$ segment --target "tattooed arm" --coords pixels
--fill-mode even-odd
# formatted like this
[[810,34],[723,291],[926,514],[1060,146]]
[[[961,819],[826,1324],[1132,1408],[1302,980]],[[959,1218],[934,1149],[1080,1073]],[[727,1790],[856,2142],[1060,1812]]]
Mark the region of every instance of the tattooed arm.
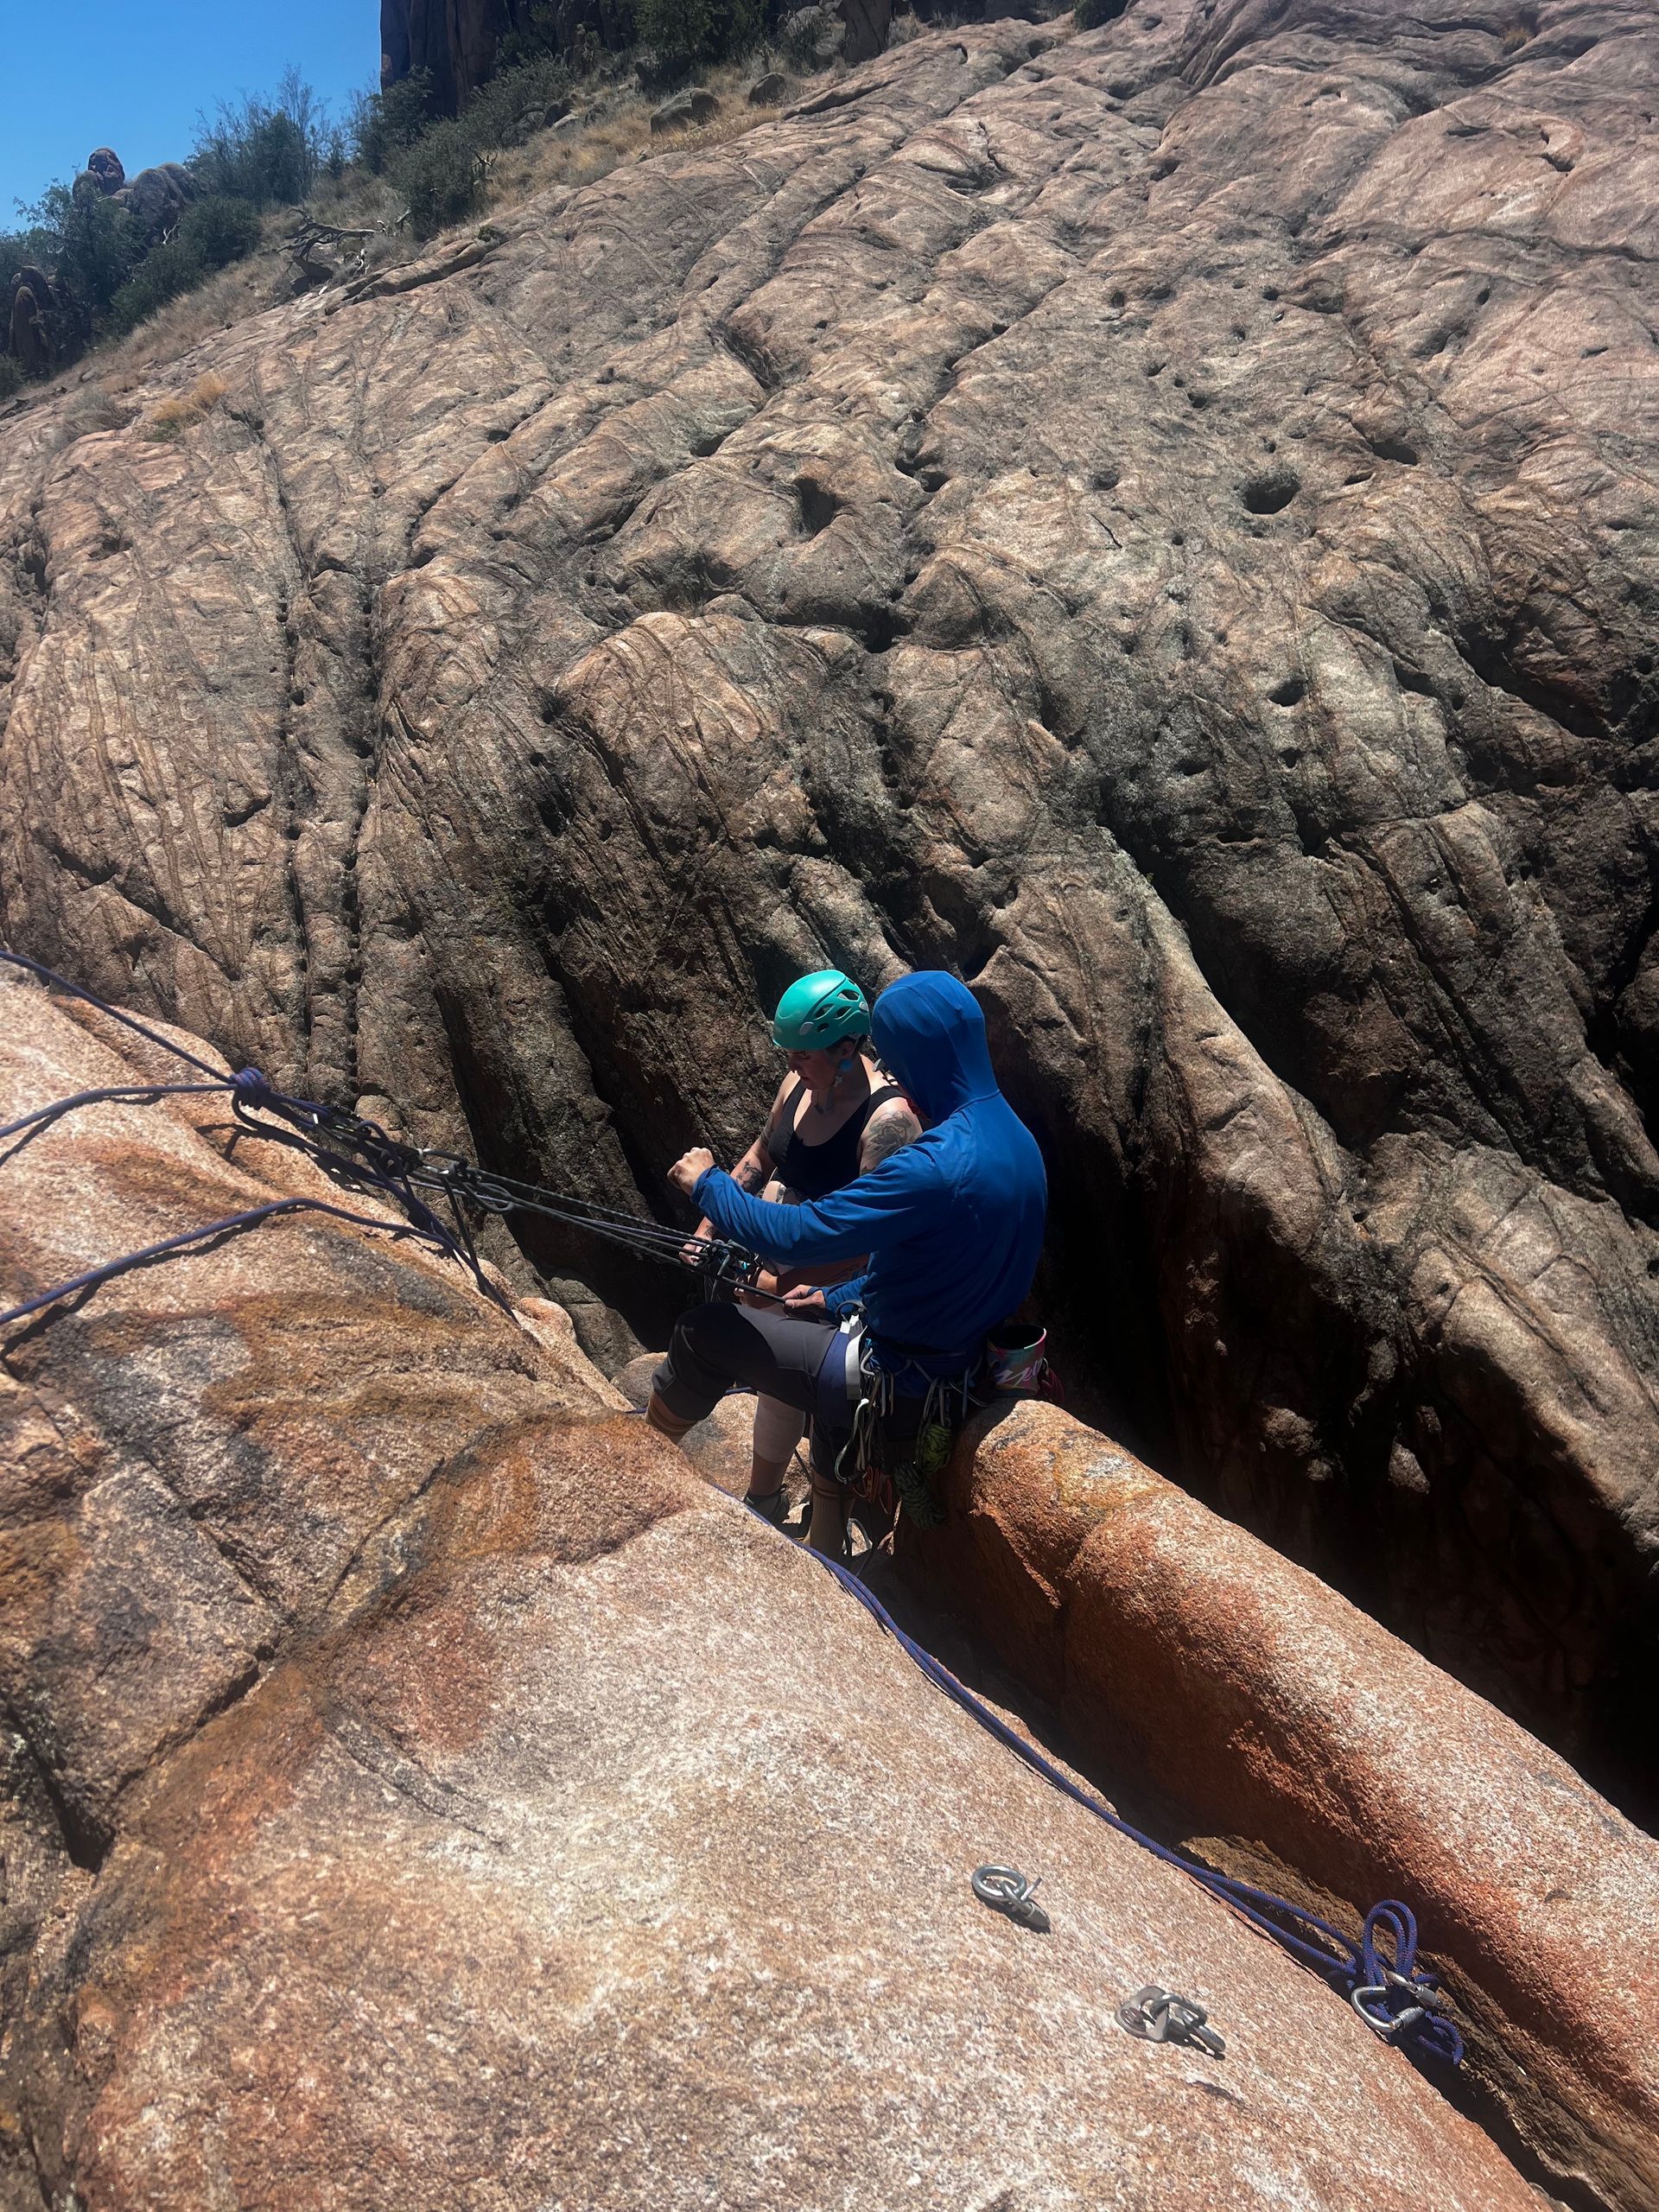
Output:
[[[860,1144],[859,1173],[866,1175],[921,1135],[919,1122],[906,1103],[895,1099],[877,1109],[866,1125]],[[777,1287],[785,1292],[809,1285],[823,1288],[861,1274],[868,1264],[868,1256],[818,1268],[782,1271],[777,1277]]]
[[869,1174],[886,1160],[912,1142],[921,1134],[919,1122],[907,1103],[898,1098],[879,1107],[868,1122],[860,1143],[860,1174]]
[[[787,1077],[777,1092],[761,1134],[731,1171],[733,1180],[746,1192],[759,1195],[775,1174],[775,1160],[787,1146],[788,1132],[782,1128],[781,1109],[788,1083]],[[699,1222],[692,1240],[683,1249],[682,1256],[689,1265],[695,1265],[700,1255],[697,1241],[716,1235],[713,1225],[706,1217]]]

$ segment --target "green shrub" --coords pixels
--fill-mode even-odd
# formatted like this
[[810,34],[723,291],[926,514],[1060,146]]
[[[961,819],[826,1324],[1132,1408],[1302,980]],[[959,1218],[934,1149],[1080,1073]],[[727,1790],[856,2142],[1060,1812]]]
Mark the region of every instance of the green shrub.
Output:
[[10,398],[20,390],[24,380],[21,366],[16,359],[9,354],[0,354],[0,403]]
[[746,53],[759,42],[764,26],[763,0],[635,0],[635,24],[640,40],[653,48],[664,66],[672,70],[688,70]]
[[397,156],[415,143],[435,121],[430,72],[423,67],[383,91],[359,92],[353,100],[346,127],[353,159],[376,175],[385,174]]
[[514,25],[505,32],[498,44],[496,59],[498,69],[510,69],[547,57],[560,56],[562,50],[558,28],[559,6],[556,0],[529,0]]
[[535,118],[534,129],[550,107],[564,111],[571,87],[571,75],[566,65],[549,55],[499,73],[474,93],[461,119],[476,149],[480,150],[515,144],[529,134],[525,118]]
[[434,124],[389,163],[387,175],[395,190],[406,200],[415,235],[424,238],[462,220],[480,205],[484,193],[484,171],[472,132],[464,121],[448,120]]
[[283,76],[275,101],[247,95],[238,107],[221,103],[213,121],[199,121],[197,144],[188,163],[205,193],[245,200],[255,207],[299,204],[309,194],[327,153],[327,124],[323,106],[296,70],[291,68]]
[[112,301],[108,315],[109,328],[118,334],[131,330],[177,296],[195,287],[218,269],[247,255],[258,242],[261,228],[258,213],[245,201],[226,195],[210,195],[185,209],[171,238],[148,253]]
[[107,315],[107,328],[114,334],[124,334],[151,316],[174,297],[201,283],[209,272],[203,260],[176,235],[152,251],[115,296]]
[[196,251],[209,271],[225,266],[251,253],[260,240],[262,226],[258,213],[248,202],[223,195],[207,195],[184,210],[174,237]]
[[94,329],[145,250],[144,227],[124,208],[100,195],[81,194],[60,182],[50,186],[39,202],[22,211],[30,226],[0,241],[0,282],[7,285],[24,262],[36,264],[52,277],[54,302],[50,315],[54,347],[60,361],[72,358],[92,339]]

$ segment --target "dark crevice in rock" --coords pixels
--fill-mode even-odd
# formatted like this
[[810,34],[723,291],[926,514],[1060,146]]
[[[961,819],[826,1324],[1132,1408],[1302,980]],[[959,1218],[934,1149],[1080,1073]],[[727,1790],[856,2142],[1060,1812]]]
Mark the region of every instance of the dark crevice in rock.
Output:
[[828,527],[840,510],[842,503],[831,487],[810,477],[803,476],[797,479],[795,488],[799,509],[802,536],[809,537],[817,536]]
[[1600,718],[1579,702],[1517,666],[1508,644],[1491,634],[1456,624],[1430,595],[1430,608],[1448,629],[1457,652],[1467,666],[1491,688],[1511,696],[1579,739],[1593,741],[1603,739],[1607,734]]
[[1596,1007],[1586,1025],[1586,1043],[1601,1062],[1622,1078],[1641,1112],[1649,1141],[1659,1146],[1659,1068],[1650,1046],[1627,1035],[1620,1003],[1637,977],[1659,933],[1659,862],[1651,847],[1648,852],[1649,893],[1645,908],[1598,989]]
[[1301,487],[1300,480],[1295,473],[1287,468],[1281,468],[1250,477],[1241,486],[1240,497],[1244,508],[1253,515],[1264,516],[1279,513],[1295,499]]
[[65,1855],[72,1866],[96,1874],[106,1857],[112,1840],[112,1830],[67,1793],[51,1764],[40,1752],[27,1726],[9,1711],[4,1720],[27,1762],[28,1770],[55,1822]]
[[784,383],[783,374],[758,346],[750,343],[737,334],[727,321],[717,326],[714,335],[734,360],[749,374],[764,392],[769,395],[779,390]]

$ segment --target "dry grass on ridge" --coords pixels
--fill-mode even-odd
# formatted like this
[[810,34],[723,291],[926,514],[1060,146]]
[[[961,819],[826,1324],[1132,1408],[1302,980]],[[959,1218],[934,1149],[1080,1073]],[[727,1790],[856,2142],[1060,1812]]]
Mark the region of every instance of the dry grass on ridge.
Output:
[[[399,205],[383,179],[351,173],[339,186],[323,181],[309,204],[319,219],[343,226],[369,223],[381,227],[367,255],[370,268],[393,268],[433,251],[541,193],[561,187],[578,188],[652,154],[722,144],[777,117],[779,109],[749,107],[743,95],[746,85],[776,63],[762,54],[709,73],[699,79],[721,99],[721,111],[705,125],[652,137],[649,118],[658,99],[633,91],[601,92],[591,122],[578,131],[548,129],[498,156],[491,168],[488,205],[463,224],[434,239],[416,240],[394,227]],[[92,369],[105,403],[180,359],[217,333],[292,297],[292,264],[283,246],[298,220],[296,210],[283,209],[265,217],[264,239],[252,255],[169,302],[126,338],[99,349],[67,373],[72,377]]]
[[[581,130],[550,128],[496,156],[491,168],[487,205],[467,221],[435,238],[418,240],[395,226],[400,206],[384,179],[350,170],[339,183],[321,180],[309,210],[327,224],[375,226],[365,259],[370,270],[394,268],[461,240],[485,222],[551,188],[580,188],[642,158],[723,145],[778,118],[778,107],[751,107],[744,96],[747,83],[777,68],[786,76],[791,102],[839,70],[804,75],[768,48],[703,73],[696,79],[721,100],[719,112],[707,124],[653,137],[649,120],[661,97],[617,86],[595,87],[589,118]],[[56,378],[28,390],[33,398],[79,385],[62,417],[71,437],[119,426],[132,416],[120,397],[225,329],[295,297],[292,262],[283,245],[299,221],[298,210],[280,209],[265,215],[262,241],[251,255],[168,303],[129,336],[97,349]],[[149,435],[171,439],[218,402],[192,405],[210,378],[201,378],[190,394],[163,401],[149,419]],[[918,33],[915,18],[895,15],[889,44],[898,45]],[[956,20],[947,16],[928,27],[937,29]]]

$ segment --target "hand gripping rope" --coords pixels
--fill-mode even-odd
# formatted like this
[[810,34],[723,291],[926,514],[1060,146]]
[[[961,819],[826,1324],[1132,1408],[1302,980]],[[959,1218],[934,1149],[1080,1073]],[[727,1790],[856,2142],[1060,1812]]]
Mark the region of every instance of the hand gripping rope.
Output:
[[[504,1306],[510,1303],[484,1270],[467,1213],[469,1206],[488,1215],[526,1211],[594,1235],[645,1258],[683,1267],[687,1248],[702,1247],[695,1268],[709,1294],[724,1283],[769,1298],[753,1286],[760,1264],[753,1255],[724,1240],[692,1237],[668,1226],[484,1171],[458,1156],[402,1143],[376,1123],[335,1107],[283,1094],[252,1068],[227,1077],[188,1049],[24,955],[0,948],[0,959],[87,1003],[200,1073],[206,1081],[115,1085],[89,1090],[37,1108],[0,1128],[0,1166],[49,1125],[75,1109],[99,1103],[134,1103],[182,1095],[228,1094],[235,1118],[249,1133],[301,1151],[346,1190],[389,1199],[406,1216],[401,1224],[305,1197],[290,1197],[250,1208],[103,1263],[0,1313],[0,1328],[26,1319],[66,1298],[94,1289],[129,1270],[284,1215],[311,1211],[420,1243],[466,1268],[482,1293]],[[435,1211],[429,1198],[444,1203],[448,1217]]]

